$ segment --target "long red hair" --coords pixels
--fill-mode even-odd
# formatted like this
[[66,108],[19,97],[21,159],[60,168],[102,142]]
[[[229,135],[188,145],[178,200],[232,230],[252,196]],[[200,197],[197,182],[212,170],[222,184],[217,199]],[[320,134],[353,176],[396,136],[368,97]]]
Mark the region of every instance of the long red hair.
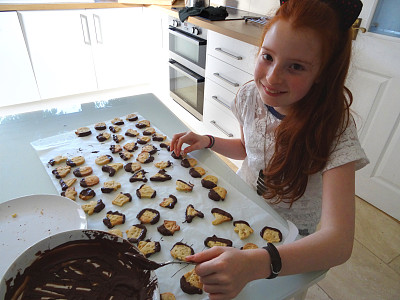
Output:
[[275,16],[265,27],[262,41],[266,33],[277,20],[284,20],[290,22],[293,29],[301,29],[308,28],[314,30],[321,42],[322,47],[321,60],[321,66],[317,80],[305,97],[294,104],[292,109],[281,122],[275,132],[275,151],[265,170],[265,183],[268,188],[263,196],[267,199],[276,199],[276,203],[283,201],[292,203],[300,198],[305,192],[309,175],[317,173],[324,168],[339,136],[343,133],[349,122],[349,108],[353,100],[351,92],[344,86],[349,67],[351,54],[351,29],[344,31],[340,28],[340,19],[336,11],[326,3],[319,0],[291,0],[280,7]]

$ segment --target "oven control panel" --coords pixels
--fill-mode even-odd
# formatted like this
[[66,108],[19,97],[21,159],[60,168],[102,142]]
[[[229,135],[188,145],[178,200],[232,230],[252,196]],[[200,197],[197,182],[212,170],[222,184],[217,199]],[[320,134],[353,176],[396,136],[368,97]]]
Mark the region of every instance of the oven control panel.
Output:
[[169,21],[169,25],[173,27],[178,28],[183,31],[189,34],[197,36],[202,38],[205,39],[207,38],[207,29],[202,28],[191,23],[187,22],[183,22],[176,18],[172,17],[170,17]]

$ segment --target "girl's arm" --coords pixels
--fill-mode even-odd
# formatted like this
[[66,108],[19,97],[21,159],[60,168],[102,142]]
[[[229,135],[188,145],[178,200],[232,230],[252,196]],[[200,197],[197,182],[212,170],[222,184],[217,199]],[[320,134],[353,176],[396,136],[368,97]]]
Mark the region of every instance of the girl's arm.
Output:
[[[210,139],[208,136],[200,135],[190,131],[186,132],[180,133],[174,135],[171,141],[170,150],[175,152],[178,157],[182,150],[183,151],[184,154],[207,147],[210,143]],[[242,126],[241,129],[241,139],[226,139],[215,137],[215,142],[213,146],[212,145],[212,150],[220,154],[230,158],[240,160],[246,158],[246,153]],[[183,144],[188,144],[187,148],[182,149]]]
[[[323,179],[322,211],[320,230],[295,242],[277,247],[282,260],[282,269],[279,276],[327,269],[343,263],[350,257],[353,245],[355,221],[355,197],[354,193],[355,177],[355,169],[354,162],[352,162],[324,172]],[[210,300],[234,298],[248,282],[256,279],[265,278],[270,275],[270,258],[268,253],[265,249],[245,250],[240,250],[232,248],[214,247],[208,250],[198,253],[187,259],[201,263],[196,267],[196,271],[204,285],[204,290],[210,294]]]

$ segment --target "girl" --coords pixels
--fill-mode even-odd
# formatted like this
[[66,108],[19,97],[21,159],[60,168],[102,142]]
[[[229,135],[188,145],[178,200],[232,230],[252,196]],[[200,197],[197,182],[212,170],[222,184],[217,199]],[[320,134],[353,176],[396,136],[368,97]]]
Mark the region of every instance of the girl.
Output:
[[[285,218],[296,224],[303,238],[292,243],[276,247],[269,243],[267,247],[245,251],[233,248],[215,247],[187,258],[198,263],[196,273],[200,276],[204,290],[210,294],[210,300],[234,298],[249,281],[262,278],[273,278],[278,275],[286,275],[326,269],[344,263],[351,255],[354,237],[355,209],[355,171],[366,165],[368,160],[359,143],[354,122],[349,111],[353,95],[344,85],[350,63],[351,43],[351,26],[360,12],[362,4],[359,0],[290,0],[283,3],[272,20],[266,25],[255,68],[254,81],[245,84],[238,93],[232,108],[241,126],[241,139],[233,140],[198,135],[192,132],[175,134],[171,142],[171,149],[179,156],[183,143],[190,145],[182,151],[187,153],[197,149],[208,148],[233,159],[245,159],[238,173],[247,183],[251,185]],[[315,230],[319,221],[321,229]]]

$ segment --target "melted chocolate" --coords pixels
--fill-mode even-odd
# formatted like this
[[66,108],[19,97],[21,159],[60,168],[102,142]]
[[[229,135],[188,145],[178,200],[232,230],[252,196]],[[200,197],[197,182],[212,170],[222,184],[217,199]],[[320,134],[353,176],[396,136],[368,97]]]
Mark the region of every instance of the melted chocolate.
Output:
[[[200,211],[194,209],[194,206],[191,204],[189,204],[186,209],[185,216],[185,220],[187,223],[191,223],[193,219],[197,216],[197,217],[204,218],[204,214]],[[191,208],[195,210],[196,212],[194,215],[189,215],[188,212],[189,208]]]
[[97,203],[93,211],[94,213],[98,213],[104,209],[105,208],[105,204],[103,203],[102,199],[99,199],[97,202]]
[[281,242],[283,237],[281,231],[279,229],[267,226],[265,226],[260,232],[260,236],[263,237],[266,230],[274,231],[277,232],[279,237],[279,238]]
[[165,173],[167,172],[163,169],[162,169],[155,175],[150,178],[150,181],[162,182],[167,181],[172,179],[172,177],[168,174]]
[[174,151],[171,153],[171,156],[175,159],[182,159],[183,158],[182,155],[177,156]]
[[124,166],[124,170],[127,172],[131,172],[129,173],[135,172],[137,172],[132,169],[132,163],[128,163]]
[[173,235],[173,231],[172,233],[169,229],[166,228],[164,224],[163,224],[159,226],[158,225],[157,229],[159,233],[165,236],[171,236]]
[[208,189],[211,189],[217,186],[218,185],[213,182],[208,180],[202,179],[201,182],[202,186]]
[[136,224],[132,226],[139,228],[140,229],[141,229],[139,236],[137,238],[133,238],[133,237],[127,239],[132,243],[137,243],[145,238],[147,233],[147,228],[142,224]]
[[145,176],[145,175],[147,172],[143,170],[138,170],[140,171],[136,171],[130,178],[129,181],[132,182],[137,182],[139,181],[146,182],[148,181],[146,177]]
[[95,191],[90,188],[85,188],[87,189],[83,189],[80,193],[80,196],[78,196],[82,199],[87,200],[92,198],[96,195]]
[[156,279],[151,279],[151,273],[142,267],[137,261],[146,259],[128,241],[118,242],[118,238],[111,240],[101,237],[106,233],[87,231],[87,235],[93,235],[96,239],[72,241],[65,243],[53,249],[38,253],[38,258],[28,267],[23,272],[18,274],[13,282],[11,278],[7,282],[6,300],[19,298],[23,292],[23,299],[39,299],[43,297],[71,299],[146,299],[153,299],[153,295],[157,285]]
[[149,222],[145,222],[153,225],[155,224],[159,221],[160,217],[160,213],[157,210],[149,208],[146,208],[142,210],[137,214],[136,218],[142,222],[140,223],[145,223],[139,218],[141,218],[143,214],[147,211],[153,213],[154,213],[154,217]]
[[224,198],[223,200],[222,198],[214,189],[210,189],[209,194],[208,192],[208,197],[212,200],[216,201],[220,201],[222,200],[223,202]]
[[188,294],[202,294],[203,292],[203,290],[196,287],[192,285],[188,282],[184,276],[182,276],[180,280],[180,286],[183,292],[187,293]]
[[[108,211],[106,215],[114,215],[122,216],[122,224],[124,224],[126,219],[125,215],[117,211]],[[116,224],[112,224],[110,219],[106,216],[107,217],[103,219],[103,224],[107,226],[110,229],[114,227],[115,225]]]
[[61,177],[57,170],[58,169],[56,169],[52,171],[52,175],[53,173],[57,179],[60,179]]
[[163,148],[168,149],[166,150],[170,151],[170,146],[167,144],[163,142],[161,144],[160,142],[160,147]]
[[181,166],[187,168],[191,167],[190,166],[190,163],[188,159],[187,160],[186,158],[181,161]]
[[114,133],[118,132],[117,131],[114,126],[109,126],[109,130]]
[[61,178],[59,182],[61,186],[62,191],[63,191],[67,190],[69,186],[65,183],[65,181]]
[[91,135],[92,132],[89,130],[90,131],[82,132],[77,134],[78,137],[83,137]]
[[[170,194],[169,197],[170,198],[173,200],[172,202],[165,206],[164,206],[160,204],[160,206],[167,208],[172,209],[174,208],[177,202],[177,198],[174,195]],[[166,198],[162,199],[164,200],[168,199]]]
[[[229,213],[219,208],[213,208],[211,211],[212,214],[214,214],[214,213],[222,215],[230,219],[231,220],[233,219],[232,215]],[[236,221],[239,222],[241,221]],[[242,222],[244,222],[243,220]]]
[[95,129],[100,131],[101,130],[105,130],[106,129],[106,125],[104,124],[105,125],[94,126]]
[[114,191],[114,189],[112,188],[108,188],[102,187],[101,189],[102,193],[110,193]]
[[100,134],[96,136],[96,137],[99,142],[103,142],[107,140],[108,138],[103,135],[103,133]]
[[207,237],[204,242],[204,244],[206,247],[210,247],[209,242],[218,242],[224,244],[225,244],[226,247],[232,247],[232,241],[228,239],[220,238],[215,235],[211,236],[213,237]]
[[109,175],[109,177],[113,177],[115,175],[116,171],[114,168],[108,165],[106,165],[102,167],[102,171],[105,172],[107,172]]
[[194,178],[201,178],[202,176],[195,168],[191,168],[189,171],[189,174]]
[[140,129],[142,129],[146,127],[147,127],[147,125],[143,123],[137,123],[135,126]]

